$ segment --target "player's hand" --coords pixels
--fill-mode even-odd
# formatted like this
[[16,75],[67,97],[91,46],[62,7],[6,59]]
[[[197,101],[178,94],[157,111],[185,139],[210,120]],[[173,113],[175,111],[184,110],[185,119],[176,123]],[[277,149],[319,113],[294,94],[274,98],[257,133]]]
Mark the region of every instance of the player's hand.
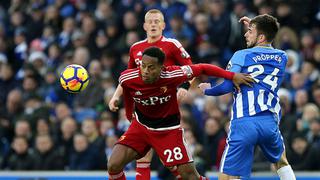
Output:
[[248,27],[251,20],[249,17],[245,16],[244,16],[239,19],[240,24],[241,22],[247,27]]
[[204,92],[205,90],[211,88],[211,84],[209,83],[201,83],[198,85],[198,89],[199,87],[204,94]]
[[189,91],[183,88],[178,88],[177,97],[178,102],[181,102],[187,94],[188,92]]
[[251,83],[254,83],[255,82],[253,78],[252,79],[251,75],[242,73],[235,73],[234,78],[233,76],[233,81],[234,85],[239,93],[241,89],[240,90],[240,85],[243,84],[247,85],[248,86],[252,87]]
[[112,112],[116,112],[119,108],[119,98],[113,97],[112,96],[111,101],[110,99],[108,106],[109,104],[109,108]]

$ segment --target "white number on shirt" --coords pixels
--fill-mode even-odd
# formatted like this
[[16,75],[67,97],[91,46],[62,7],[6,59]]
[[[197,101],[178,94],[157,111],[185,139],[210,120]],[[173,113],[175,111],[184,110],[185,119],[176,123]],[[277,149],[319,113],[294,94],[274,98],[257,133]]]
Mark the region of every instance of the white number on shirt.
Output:
[[[173,162],[175,158],[175,160],[181,160],[183,158],[183,154],[181,153],[181,149],[179,147],[175,147],[172,151],[170,149],[166,149],[164,152],[164,155],[168,157],[167,158],[166,162]],[[172,156],[173,153],[173,158]]]
[[[275,68],[271,74],[267,75],[266,76],[263,80],[263,82],[271,86],[271,89],[273,92],[278,85],[277,82],[278,81],[278,77],[275,76],[278,74],[279,70],[278,68]],[[248,67],[248,72],[252,72],[250,74],[255,81],[258,82],[260,81],[256,77],[264,73],[264,67],[261,65],[253,65]]]

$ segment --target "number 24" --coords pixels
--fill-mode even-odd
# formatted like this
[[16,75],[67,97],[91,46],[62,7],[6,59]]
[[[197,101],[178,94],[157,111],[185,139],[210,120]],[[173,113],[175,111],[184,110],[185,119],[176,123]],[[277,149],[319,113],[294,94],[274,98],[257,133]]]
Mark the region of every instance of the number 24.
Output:
[[[271,86],[271,89],[273,92],[278,85],[277,82],[278,81],[278,77],[275,76],[278,74],[279,70],[278,68],[275,68],[273,72],[265,77],[262,81],[267,84]],[[255,78],[256,77],[259,75],[263,74],[264,70],[264,67],[261,65],[253,65],[248,67],[248,72],[252,72],[250,74],[255,81],[258,82],[259,82],[259,79]]]

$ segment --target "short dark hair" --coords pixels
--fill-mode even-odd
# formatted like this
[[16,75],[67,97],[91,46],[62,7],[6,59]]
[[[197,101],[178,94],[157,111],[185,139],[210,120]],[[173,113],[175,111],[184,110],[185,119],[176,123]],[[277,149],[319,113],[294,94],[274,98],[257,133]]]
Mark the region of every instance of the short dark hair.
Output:
[[158,64],[159,64],[163,65],[165,58],[165,54],[160,48],[153,46],[151,47],[150,47],[144,50],[143,55],[145,55],[159,59],[158,60]]
[[264,34],[268,42],[272,42],[275,37],[277,32],[278,32],[279,26],[279,24],[276,18],[272,16],[267,14],[262,14],[264,15],[259,15],[253,18],[250,22],[250,24],[255,24],[257,29],[258,33]]

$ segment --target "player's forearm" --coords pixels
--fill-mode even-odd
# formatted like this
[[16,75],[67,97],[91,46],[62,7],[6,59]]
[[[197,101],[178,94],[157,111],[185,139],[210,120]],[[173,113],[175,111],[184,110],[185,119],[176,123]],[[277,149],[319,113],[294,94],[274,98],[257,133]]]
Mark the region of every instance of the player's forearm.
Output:
[[230,91],[231,93],[233,89],[233,85],[232,81],[228,80],[226,80],[220,84],[213,87],[209,89],[206,89],[204,92],[205,95],[214,96],[218,96],[229,93]]
[[193,68],[192,68],[194,75],[194,76],[198,76],[202,74],[210,76],[213,76],[222,78],[232,80],[235,73],[227,71],[217,66],[210,64],[195,64],[197,65],[192,65]]
[[120,97],[123,93],[123,89],[121,85],[119,84],[116,89],[114,93],[113,98],[119,99]]

